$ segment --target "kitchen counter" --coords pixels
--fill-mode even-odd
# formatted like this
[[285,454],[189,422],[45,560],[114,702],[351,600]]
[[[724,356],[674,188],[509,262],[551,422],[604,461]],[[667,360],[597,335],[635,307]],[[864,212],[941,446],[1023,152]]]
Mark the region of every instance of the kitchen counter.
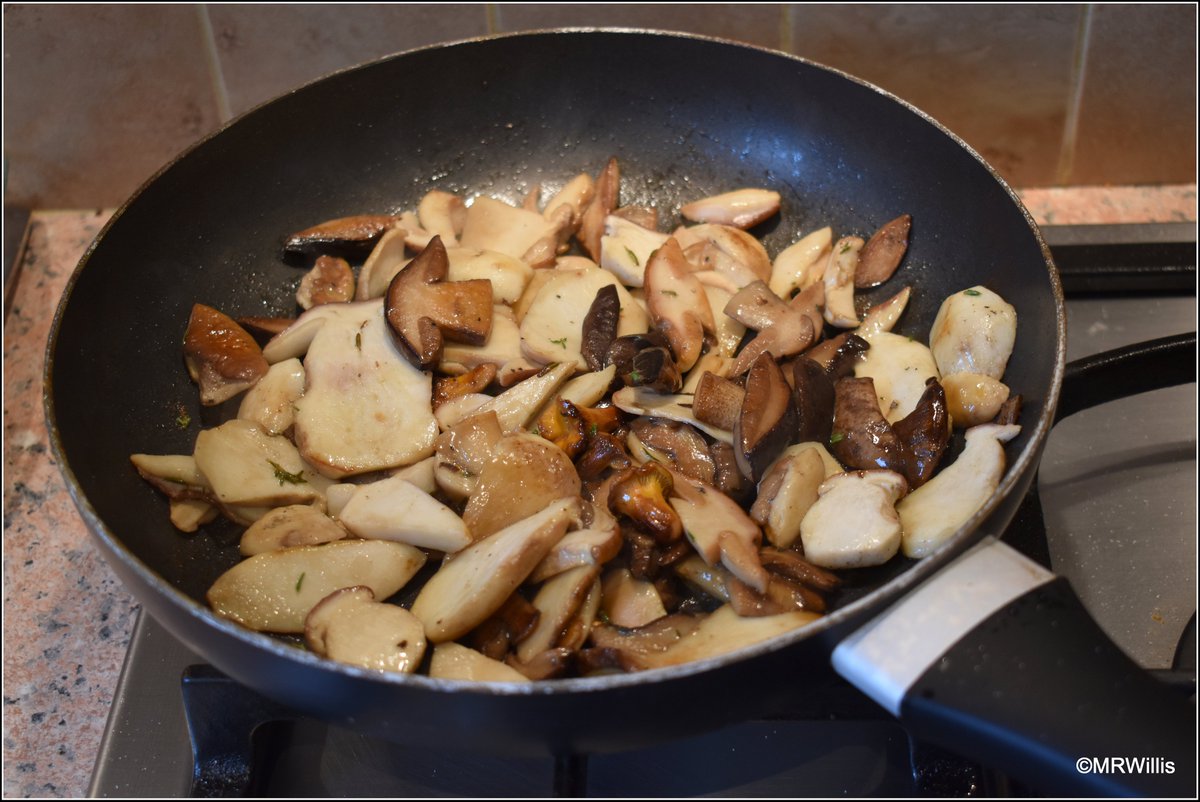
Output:
[[[85,795],[138,607],[93,546],[49,451],[42,404],[42,377],[46,342],[55,308],[74,267],[112,211],[38,211],[31,216],[27,244],[17,270],[4,323],[4,556],[3,794],[7,797],[76,797]],[[1196,221],[1196,187],[1192,186],[1041,189],[1021,193],[1034,218],[1045,224]]]

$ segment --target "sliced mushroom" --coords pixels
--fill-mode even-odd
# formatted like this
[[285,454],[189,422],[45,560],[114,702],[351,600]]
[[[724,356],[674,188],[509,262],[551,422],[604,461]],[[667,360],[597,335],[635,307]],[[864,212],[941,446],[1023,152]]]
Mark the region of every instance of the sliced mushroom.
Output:
[[582,214],[578,234],[578,238],[586,253],[597,263],[601,260],[601,242],[604,232],[606,219],[617,207],[619,202],[620,170],[617,160],[613,156],[597,177],[594,196]]
[[623,539],[614,519],[611,524],[568,532],[550,551],[529,576],[531,582],[541,582],[566,570],[583,565],[603,565],[617,556],[623,544]]
[[474,540],[485,537],[548,506],[560,499],[578,497],[580,493],[580,480],[571,461],[562,450],[538,436],[524,433],[505,435],[493,448],[490,459],[483,465],[474,489],[463,512],[463,519]]
[[827,226],[805,236],[778,254],[773,263],[769,284],[771,291],[781,298],[789,298],[796,290],[803,290],[821,281],[832,243],[832,230]]
[[484,621],[502,605],[565,533],[567,526],[577,507],[577,500],[572,498],[554,501],[538,512],[472,544],[446,563],[429,579],[413,603],[412,611],[424,625],[427,638],[434,644],[457,639]]
[[926,483],[933,475],[949,443],[950,431],[950,421],[946,394],[941,384],[933,377],[927,381],[926,389],[913,412],[893,425],[893,429],[906,450],[906,477],[910,489],[915,489]]
[[399,216],[400,222],[399,226],[405,233],[404,241],[406,246],[417,253],[427,247],[432,238],[436,235],[426,230],[421,226],[416,214],[410,211],[404,211]]
[[374,540],[388,540],[449,553],[458,552],[472,542],[472,534],[456,513],[413,484],[400,477],[389,478],[360,486],[339,514],[339,519],[346,528],[360,538]]
[[854,280],[863,240],[858,237],[843,237],[833,247],[823,275],[825,298],[824,318],[829,324],[839,328],[854,328],[860,324],[854,304]]
[[698,421],[732,432],[740,416],[746,392],[742,386],[735,382],[718,376],[709,371],[702,375],[694,395],[692,411]]
[[493,397],[482,393],[470,393],[456,397],[442,404],[433,413],[441,432],[447,431],[473,415],[477,414],[481,408],[493,401]]
[[463,374],[450,377],[439,377],[434,380],[432,402],[435,410],[443,404],[458,397],[469,394],[482,392],[495,378],[497,372],[495,364],[490,363],[484,363]]
[[852,468],[862,470],[879,468],[892,470],[902,475],[906,472],[907,454],[903,444],[881,412],[872,378],[847,378],[839,379],[835,386],[836,395],[832,433],[830,439],[831,451],[840,462]]
[[309,546],[341,540],[347,536],[348,532],[325,514],[308,505],[291,505],[275,508],[246,529],[239,543],[239,550],[243,557],[298,546]]
[[477,651],[451,641],[438,644],[434,649],[429,669],[430,677],[435,679],[462,680],[485,682],[513,682],[526,683],[531,681],[524,675],[500,661],[492,659]]
[[818,566],[832,569],[866,567],[884,564],[896,554],[901,545],[901,524],[895,505],[908,489],[903,475],[890,471],[873,470],[839,474],[826,480],[820,487],[820,496],[802,521],[801,536],[806,559]]
[[735,227],[739,229],[749,229],[779,212],[780,204],[780,194],[770,190],[754,188],[746,188],[701,199],[684,205],[680,210],[680,214],[686,219],[702,223],[716,223]]
[[431,234],[439,236],[447,247],[455,247],[458,242],[458,236],[462,233],[466,220],[467,210],[463,199],[457,195],[439,190],[432,190],[423,197],[417,208],[417,216],[422,227]]
[[621,336],[614,339],[610,344],[604,358],[604,364],[615,366],[616,375],[623,376],[631,371],[634,358],[640,351],[649,348],[670,348],[666,338],[658,329],[652,329],[646,333]]
[[[497,382],[505,387],[505,376],[512,377],[516,366],[526,364],[521,349],[520,331],[511,311],[507,306],[495,305],[492,311],[492,328],[486,342],[479,346],[462,343],[444,342],[439,370],[448,373],[454,372],[455,365],[458,372],[465,372],[485,364],[497,365]],[[532,374],[542,370],[542,364],[527,363]]]
[[888,421],[894,423],[912,412],[925,391],[928,378],[941,378],[929,348],[922,343],[907,337],[887,332],[876,332],[869,335],[870,349],[854,363],[854,373],[857,378],[873,378],[879,406]]
[[537,213],[513,206],[492,198],[476,197],[468,209],[460,241],[462,247],[499,252],[513,258],[521,259],[538,241],[548,236],[556,236],[559,225]]
[[897,294],[867,310],[857,331],[861,335],[865,337],[877,332],[891,332],[906,307],[911,294],[911,287],[903,287]]
[[790,454],[786,452],[767,469],[758,485],[758,495],[750,511],[751,517],[762,526],[769,542],[780,548],[789,548],[799,538],[801,521],[818,498],[818,488],[826,480],[825,467],[819,454],[813,448]]
[[316,307],[303,313],[282,331],[275,335],[262,349],[262,354],[269,364],[274,364],[288,359],[303,357],[321,329],[327,322],[341,316],[347,312],[348,306],[329,304]]
[[715,331],[713,315],[702,287],[692,274],[678,243],[672,238],[657,249],[647,265],[644,277],[648,311],[654,324],[667,337],[681,373],[686,371],[698,360],[704,341],[704,331]]
[[628,517],[640,531],[653,536],[659,543],[671,543],[678,540],[683,533],[682,522],[667,499],[675,487],[671,473],[659,465],[652,462],[627,470],[614,481],[608,496],[608,508],[615,515]]
[[929,555],[964,525],[991,497],[1003,476],[1006,461],[1003,444],[1020,434],[1021,426],[986,424],[966,430],[966,446],[957,459],[924,485],[903,498],[897,507],[903,527],[903,548],[905,556],[916,559]]
[[661,419],[639,418],[631,424],[630,429],[642,444],[668,456],[673,466],[681,473],[710,485],[715,484],[715,467],[705,440],[696,430],[686,424]]
[[745,396],[733,433],[736,458],[743,475],[752,480],[760,478],[765,470],[790,443],[791,438],[795,436],[797,419],[791,389],[779,367],[770,354],[764,353],[754,363],[747,376]]
[[723,532],[731,532],[747,543],[755,545],[761,542],[761,530],[736,502],[714,488],[680,474],[674,473],[674,496],[669,501],[679,516],[688,540],[710,566],[720,561],[722,550],[719,538]]
[[760,552],[760,558],[764,566],[772,572],[824,592],[832,592],[843,584],[839,576],[823,569],[806,560],[794,549],[779,549],[767,547]]
[[626,220],[648,230],[656,231],[658,227],[659,216],[657,207],[647,206],[630,205],[617,208],[612,212],[612,216]]
[[758,556],[758,542],[749,540],[732,531],[722,531],[718,536],[721,563],[739,580],[760,593],[765,593],[770,578]]
[[295,318],[253,316],[242,316],[235,319],[238,323],[261,342],[264,338],[268,339],[281,333],[295,322]]
[[716,224],[703,224],[692,227],[677,229],[674,234],[682,249],[689,252],[689,259],[699,271],[711,270],[721,274],[739,289],[756,280],[769,281],[771,274],[770,258],[762,244],[753,235],[734,227]]
[[811,321],[803,309],[790,305],[771,292],[764,282],[758,281],[747,285],[736,295],[731,298],[724,311],[729,316],[760,332],[738,355],[730,369],[730,374],[736,376],[746,372],[762,355],[768,354],[778,359],[800,353],[814,341],[816,334]]
[[348,262],[343,259],[322,254],[316,261],[313,268],[303,277],[297,290],[296,299],[299,306],[306,310],[321,304],[347,302],[354,297],[355,286],[354,275]]
[[386,599],[400,590],[425,563],[426,555],[418,549],[401,543],[347,539],[315,546],[302,546],[259,554],[238,563],[221,575],[207,592],[206,599],[217,615],[234,621],[252,630],[285,633],[302,633],[307,614],[318,602],[340,588],[362,585],[370,588],[378,599]]
[[468,498],[474,490],[479,473],[490,458],[494,447],[503,437],[499,421],[494,411],[471,416],[456,424],[438,437],[436,445],[434,476],[438,487],[452,499],[461,500]]
[[1001,406],[993,422],[1002,425],[1016,424],[1020,417],[1022,402],[1022,396],[1018,395],[1014,395],[1009,397]]
[[559,639],[569,621],[579,609],[599,572],[598,565],[582,565],[559,574],[544,582],[532,602],[540,614],[531,633],[518,644],[516,655],[521,662],[528,662],[541,653],[559,645]]
[[284,253],[305,255],[318,252],[341,253],[348,256],[358,256],[368,252],[383,233],[400,224],[400,217],[389,215],[361,215],[330,220],[291,235],[284,243]]
[[333,660],[370,669],[403,673],[415,673],[425,653],[426,641],[421,623],[407,610],[396,605],[377,602],[371,588],[354,586],[336,590],[316,605],[307,615],[304,628],[305,642],[314,653]]
[[620,299],[615,285],[604,285],[597,293],[583,320],[582,329],[582,341],[580,350],[589,370],[598,371],[604,367],[608,349],[617,334],[620,311]]
[[701,280],[702,285],[714,317],[716,341],[716,349],[721,356],[732,358],[736,353],[746,333],[746,327],[741,323],[723,312],[726,307],[736,292],[706,284]]
[[1017,321],[1016,310],[996,293],[982,286],[977,286],[951,295],[943,302],[931,328],[930,347],[942,376],[961,372],[980,373],[996,379],[1002,378],[1015,341]]
[[667,241],[668,235],[642,227],[621,217],[611,215],[604,220],[604,234],[601,239],[599,264],[603,268],[612,272],[626,287],[642,287],[644,282],[644,272],[653,253]]
[[286,437],[268,434],[250,421],[232,420],[217,427],[201,431],[196,439],[194,456],[196,465],[211,488],[214,500],[224,505],[247,506],[273,506],[310,503],[322,498],[325,482],[302,459],[300,453]]
[[830,377],[836,380],[852,374],[859,357],[870,348],[870,344],[863,338],[851,332],[846,332],[821,343],[807,351],[804,355],[822,366]]
[[[407,481],[426,493],[432,495],[439,490],[434,475],[436,460],[436,456],[431,456],[410,465],[391,470],[389,476]],[[328,505],[328,488],[325,493]],[[348,497],[345,501],[349,501]]]
[[521,296],[534,275],[534,269],[524,261],[493,251],[455,247],[447,248],[448,268],[447,281],[458,282],[485,278],[491,282],[493,305],[514,304]]
[[540,269],[553,267],[559,254],[567,249],[565,243],[570,239],[574,220],[571,209],[567,206],[563,205],[556,208],[552,215],[546,216],[551,228],[530,246],[520,258],[533,269]]
[[270,434],[282,434],[292,427],[294,420],[294,403],[304,394],[305,372],[300,360],[293,358],[272,365],[265,374],[244,396],[238,410],[238,418],[256,423]]
[[733,437],[731,432],[700,421],[695,417],[693,406],[694,396],[685,394],[661,394],[642,388],[626,387],[612,394],[612,403],[620,409],[632,414],[677,421],[695,426],[706,434],[722,442],[732,443]]
[[666,667],[715,657],[745,648],[809,624],[819,619],[821,615],[808,611],[797,611],[762,617],[741,617],[726,604],[701,620],[697,629],[663,652],[648,654],[645,659],[651,667]]
[[683,386],[680,392],[694,394],[698,387],[704,374],[709,373],[721,378],[727,378],[733,363],[733,359],[723,356],[717,352],[709,351],[701,356],[684,378]]
[[604,400],[616,374],[616,366],[610,365],[599,370],[574,377],[563,386],[560,392],[560,396],[580,408],[592,407]]
[[961,428],[967,428],[992,421],[997,416],[1010,394],[1008,386],[988,375],[968,372],[959,372],[943,378],[942,383],[945,388],[949,413],[955,425]]
[[201,404],[208,406],[220,404],[252,386],[267,373],[269,367],[261,349],[251,335],[226,315],[211,307],[201,304],[194,304],[183,341],[184,358],[189,375],[199,384]]
[[214,520],[218,514],[218,508],[204,500],[200,499],[182,498],[177,499],[171,498],[169,502],[169,519],[173,526],[181,532],[190,533],[197,531],[199,527]]
[[867,288],[876,286],[888,280],[898,267],[907,249],[909,232],[911,225],[911,215],[905,214],[890,221],[880,228],[863,247],[858,262],[854,279],[855,286],[859,288]]
[[306,316],[327,308],[337,314],[327,313],[310,344],[305,358],[306,386],[304,395],[296,400],[295,441],[302,455],[325,475],[334,478],[407,465],[431,455],[438,428],[431,406],[431,378],[402,356],[382,315],[380,300],[370,302],[318,307]]
[[[130,459],[135,468],[142,477],[172,498],[202,497],[208,494],[211,489],[203,474],[197,467],[194,457],[190,455],[161,455],[133,454]],[[190,493],[173,492],[173,490],[190,490]]]
[[565,206],[570,210],[572,231],[577,230],[582,220],[583,211],[587,208],[595,194],[595,183],[591,176],[586,173],[580,173],[566,183],[561,190],[548,201],[543,212],[544,217],[548,220],[553,220],[559,208]]
[[449,266],[448,257],[439,237],[435,237],[426,248],[392,279],[386,294],[385,315],[405,354],[415,365],[423,368],[431,366],[440,359],[444,338],[481,346],[487,341],[492,325],[492,293],[490,281],[485,279],[460,282],[446,282]]
[[820,365],[803,355],[792,363],[793,402],[796,410],[796,426],[795,439],[804,442],[827,442],[831,436],[836,395],[833,381]]
[[617,568],[608,572],[602,580],[602,609],[608,623],[619,627],[628,628],[641,627],[666,616],[667,612],[660,596],[653,583],[633,578],[628,568]]
[[542,368],[538,373],[515,384],[477,408],[476,413],[495,412],[499,420],[502,431],[507,433],[529,425],[536,415],[557,393],[574,371],[574,363],[560,363]]

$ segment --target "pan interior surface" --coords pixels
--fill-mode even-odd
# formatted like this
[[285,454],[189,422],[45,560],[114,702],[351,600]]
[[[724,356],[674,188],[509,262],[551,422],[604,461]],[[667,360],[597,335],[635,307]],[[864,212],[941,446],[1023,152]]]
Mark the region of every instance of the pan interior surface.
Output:
[[[1019,312],[1018,340],[1004,381],[1024,398],[1025,432],[1007,448],[1011,460],[1024,450],[1054,388],[1059,327],[1053,279],[1036,234],[1004,185],[962,143],[904,104],[865,84],[797,59],[711,40],[627,32],[561,32],[489,39],[416,51],[329,77],[250,112],[170,165],[120,211],[79,270],[61,311],[49,374],[56,432],[63,457],[106,536],[135,562],[200,604],[213,579],[238,560],[234,527],[215,523],[194,535],[181,535],[168,522],[166,500],[131,469],[130,453],[191,453],[197,432],[232,416],[235,406],[202,409],[183,365],[180,344],[192,304],[200,301],[234,316],[294,316],[294,291],[304,270],[282,262],[279,245],[285,235],[331,218],[412,209],[429,188],[517,201],[537,183],[549,194],[578,172],[596,173],[614,155],[622,167],[621,204],[654,204],[670,231],[682,202],[744,186],[762,186],[782,193],[782,214],[755,230],[773,256],[800,236],[823,226],[865,236],[903,212],[914,218],[909,253],[895,278],[869,295],[878,301],[909,284],[914,296],[898,330],[923,341],[945,296],[981,283],[1005,297]],[[897,559],[887,567],[859,575],[846,599],[864,595],[907,568]]]

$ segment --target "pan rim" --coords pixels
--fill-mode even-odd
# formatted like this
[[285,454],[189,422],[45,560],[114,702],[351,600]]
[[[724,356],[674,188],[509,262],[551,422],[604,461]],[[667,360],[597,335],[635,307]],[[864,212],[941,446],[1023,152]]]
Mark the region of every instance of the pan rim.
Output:
[[[51,448],[69,492],[87,526],[110,558],[116,558],[179,611],[253,648],[265,650],[276,657],[360,680],[445,692],[511,696],[537,696],[600,692],[632,686],[651,685],[710,671],[790,648],[803,641],[824,637],[856,620],[862,623],[918,586],[986,534],[982,526],[1036,465],[1051,428],[1059,398],[1066,360],[1066,314],[1060,277],[1042,233],[1018,195],[978,152],[929,114],[875,84],[812,60],[770,48],[686,32],[614,27],[572,27],[492,34],[413,48],[329,73],[246,110],[181,152],[149,177],[112,215],[81,257],[66,285],[56,309],[46,347],[43,381],[43,405]],[[207,607],[175,588],[130,551],[104,522],[86,496],[65,454],[56,420],[52,380],[55,353],[63,318],[81,274],[108,232],[145,191],[181,160],[247,117],[276,102],[336,76],[367,69],[415,53],[488,43],[498,40],[567,35],[614,35],[689,40],[753,51],[803,64],[851,81],[903,106],[965,150],[1000,186],[1023,217],[1042,254],[1054,298],[1056,339],[1052,377],[1042,410],[1020,454],[1008,464],[1003,480],[986,504],[935,551],[860,598],[823,616],[813,623],[753,645],[707,659],[634,673],[525,683],[487,683],[372,671],[331,661],[293,647],[268,634],[255,632],[219,617]]]

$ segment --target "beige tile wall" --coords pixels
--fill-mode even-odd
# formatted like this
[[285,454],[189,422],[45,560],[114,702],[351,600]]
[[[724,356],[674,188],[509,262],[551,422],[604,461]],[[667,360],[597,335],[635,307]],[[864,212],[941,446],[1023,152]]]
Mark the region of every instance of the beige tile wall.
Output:
[[872,81],[928,112],[964,138],[1017,186],[1195,182],[1196,162],[1196,8],[1190,4],[923,5],[723,4],[497,4],[306,5],[5,5],[4,10],[4,153],[7,171],[6,202],[38,208],[117,205],[174,155],[236,114],[332,71],[417,46],[486,34],[562,26],[608,26],[669,29],[724,37],[801,55]]

